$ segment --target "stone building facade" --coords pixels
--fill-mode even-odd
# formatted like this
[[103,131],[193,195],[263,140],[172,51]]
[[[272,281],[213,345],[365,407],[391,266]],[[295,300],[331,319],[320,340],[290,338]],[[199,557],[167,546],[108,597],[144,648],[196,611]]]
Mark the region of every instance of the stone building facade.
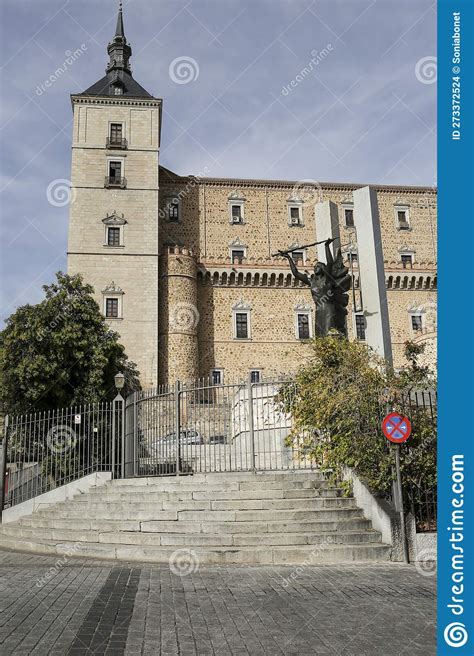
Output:
[[[317,258],[317,248],[304,246],[328,237],[318,224],[318,208],[329,201],[338,218],[341,249],[353,276],[348,316],[348,337],[365,341],[364,279],[359,279],[357,231],[358,221],[366,220],[354,210],[353,191],[365,186],[355,184],[209,178],[201,176],[180,176],[159,165],[162,100],[153,97],[133,79],[129,63],[131,49],[125,37],[121,10],[114,39],[108,47],[110,58],[105,77],[83,93],[73,95],[72,196],[68,252],[68,272],[81,274],[94,286],[95,295],[111,326],[119,332],[130,359],[137,363],[144,387],[213,375],[215,381],[242,379],[252,371],[253,379],[291,372],[308,358],[316,311],[309,290],[292,277],[286,260],[272,254],[292,247],[301,270],[311,271]],[[374,185],[379,221],[391,344],[395,368],[404,366],[403,345],[409,338],[428,343],[429,362],[433,364],[436,333],[436,189],[425,187]]]

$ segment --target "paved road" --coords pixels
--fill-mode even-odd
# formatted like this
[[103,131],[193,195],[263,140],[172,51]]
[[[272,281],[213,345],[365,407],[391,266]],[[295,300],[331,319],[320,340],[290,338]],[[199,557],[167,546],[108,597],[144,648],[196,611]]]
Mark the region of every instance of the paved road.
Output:
[[278,567],[202,566],[192,559],[176,560],[172,565],[128,564],[119,565],[92,560],[36,556],[0,551],[0,650],[1,654],[68,655],[215,655],[299,655],[320,654],[348,656],[431,656],[435,654],[435,579],[418,573],[414,567],[396,564]]

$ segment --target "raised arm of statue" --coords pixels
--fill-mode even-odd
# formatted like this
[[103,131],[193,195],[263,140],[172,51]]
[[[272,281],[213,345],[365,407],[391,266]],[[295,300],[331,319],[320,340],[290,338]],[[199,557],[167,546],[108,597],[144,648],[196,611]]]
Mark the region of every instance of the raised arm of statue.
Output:
[[333,256],[330,249],[330,244],[335,240],[331,238],[330,238],[325,241],[325,249],[327,264],[329,268],[330,271],[332,267],[332,266],[334,262]]
[[295,277],[306,285],[310,286],[311,284],[310,278],[305,274],[300,272],[297,267],[293,259],[290,254],[279,250],[279,254],[284,257],[287,258],[292,272]]

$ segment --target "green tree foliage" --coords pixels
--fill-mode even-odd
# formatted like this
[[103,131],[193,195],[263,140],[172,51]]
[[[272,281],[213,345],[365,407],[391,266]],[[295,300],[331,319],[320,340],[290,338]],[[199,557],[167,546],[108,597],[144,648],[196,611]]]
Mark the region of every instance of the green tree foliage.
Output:
[[286,411],[291,412],[294,420],[294,428],[288,439],[289,443],[311,455],[325,471],[332,471],[334,480],[341,480],[343,467],[350,467],[365,481],[373,492],[379,495],[387,495],[391,489],[392,477],[393,451],[381,430],[381,420],[388,411],[397,410],[408,415],[412,422],[412,434],[408,442],[401,446],[402,472],[406,488],[415,485],[427,490],[436,484],[436,424],[433,407],[421,405],[421,394],[416,404],[414,397],[417,391],[433,388],[434,382],[428,369],[420,366],[417,361],[424,348],[411,343],[406,344],[406,357],[410,364],[402,373],[396,375],[386,362],[361,343],[344,339],[335,333],[313,340],[313,356],[308,364],[298,372],[294,380],[281,390],[280,399]]
[[129,361],[116,333],[108,327],[97,303],[92,296],[93,289],[90,285],[84,284],[80,275],[71,276],[58,272],[57,282],[44,286],[45,299],[37,305],[24,305],[7,319],[5,330],[0,332],[0,403],[5,412],[16,414],[109,400],[115,395],[114,375],[121,371],[126,377],[126,393],[139,388],[138,373],[135,364]]

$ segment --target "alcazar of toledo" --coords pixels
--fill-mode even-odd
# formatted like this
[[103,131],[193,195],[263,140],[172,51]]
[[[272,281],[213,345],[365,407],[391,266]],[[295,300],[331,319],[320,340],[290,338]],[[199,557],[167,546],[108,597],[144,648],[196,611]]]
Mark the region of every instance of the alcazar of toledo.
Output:
[[347,321],[348,337],[364,341],[399,368],[404,366],[403,346],[408,339],[427,342],[426,358],[434,359],[436,328],[436,190],[428,187],[350,184],[216,178],[176,174],[159,165],[162,101],[149,94],[132,76],[130,65],[131,49],[125,36],[120,11],[115,36],[108,48],[110,60],[104,77],[85,91],[71,96],[74,115],[71,177],[74,199],[71,205],[68,252],[68,272],[81,273],[92,286],[109,324],[119,332],[129,358],[137,363],[144,387],[211,375],[216,383],[250,377],[255,380],[293,371],[310,354],[309,340],[314,333],[315,309],[310,290],[292,277],[287,260],[273,253],[291,248],[300,269],[311,271],[318,256],[318,246],[304,247],[332,236],[340,245],[353,277]]

